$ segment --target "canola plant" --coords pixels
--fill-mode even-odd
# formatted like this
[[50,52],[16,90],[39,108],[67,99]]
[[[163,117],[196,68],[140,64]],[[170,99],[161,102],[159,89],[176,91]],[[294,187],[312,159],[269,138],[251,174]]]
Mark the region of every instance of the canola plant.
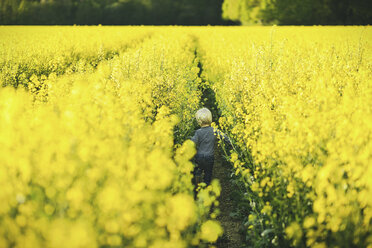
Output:
[[213,29],[203,32],[199,40],[203,67],[203,76],[215,91],[218,107],[221,112],[220,124],[233,139],[236,149],[231,158],[237,178],[246,192],[245,197],[251,207],[244,224],[247,229],[247,242],[256,247],[372,247],[371,225],[372,221],[372,170],[370,165],[372,160],[372,42],[372,30],[368,27],[279,27]]
[[[201,191],[198,200],[194,202],[191,170],[193,166],[190,160],[195,150],[191,141],[174,147],[174,129],[180,138],[193,128],[193,116],[199,105],[199,79],[192,38],[175,31],[167,34],[157,34],[150,38],[147,28],[136,30],[132,33],[133,28],[118,28],[110,31],[105,39],[110,45],[110,39],[122,34],[122,43],[114,46],[128,48],[117,51],[112,58],[100,59],[97,66],[91,63],[102,55],[101,47],[92,46],[101,39],[100,27],[89,29],[78,27],[80,43],[76,44],[64,36],[71,35],[69,29],[56,27],[51,29],[49,35],[61,30],[61,36],[52,37],[40,44],[39,51],[32,50],[34,57],[20,58],[11,55],[11,50],[27,52],[27,47],[17,47],[17,43],[6,43],[3,71],[2,78],[4,84],[11,84],[8,68],[16,68],[14,75],[22,75],[21,68],[29,66],[34,73],[24,81],[13,82],[15,87],[3,87],[0,92],[0,164],[1,205],[0,210],[0,247],[186,247],[215,241],[222,231],[210,207],[214,204],[219,193],[218,181]],[[64,73],[60,73],[58,61],[73,60],[68,54],[61,52],[53,55],[49,49],[58,49],[55,38],[65,42],[61,48],[73,46],[76,51],[80,51],[75,62],[65,66]],[[34,32],[49,32],[43,28],[33,28],[33,32],[23,33],[21,45],[25,45],[27,40],[33,40]],[[55,62],[57,70],[33,70],[37,65],[44,66]],[[5,41],[15,38],[13,33],[21,33],[20,27],[12,29]],[[91,34],[85,54],[84,34]],[[139,43],[138,34],[147,37]],[[43,48],[43,43],[52,45]],[[38,59],[39,63],[35,65],[33,61]],[[127,42],[133,43],[128,47]]]
[[198,247],[211,245],[223,232],[216,218],[220,188],[217,180],[201,189],[195,201],[193,194],[192,175],[193,165],[190,160],[196,152],[192,142],[186,140],[195,130],[194,113],[203,105],[202,90],[210,87],[215,93],[220,126],[232,139],[233,149],[230,157],[232,178],[244,193],[242,201],[250,202],[242,217],[246,247],[372,247],[372,167],[372,107],[372,30],[368,27],[104,27],[0,27],[0,142],[0,247]]

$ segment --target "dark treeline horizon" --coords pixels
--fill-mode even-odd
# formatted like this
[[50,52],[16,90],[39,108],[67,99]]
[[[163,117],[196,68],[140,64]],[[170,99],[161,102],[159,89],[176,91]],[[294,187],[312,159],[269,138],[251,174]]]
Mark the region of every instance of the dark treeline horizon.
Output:
[[363,25],[372,24],[372,9],[370,0],[0,0],[0,25],[96,25],[100,24],[105,25],[241,25],[270,25],[274,24],[283,25]]
[[105,25],[227,25],[237,23],[235,22],[222,19],[222,6],[223,0],[117,0],[0,0],[0,24],[33,25],[96,25],[100,24]]

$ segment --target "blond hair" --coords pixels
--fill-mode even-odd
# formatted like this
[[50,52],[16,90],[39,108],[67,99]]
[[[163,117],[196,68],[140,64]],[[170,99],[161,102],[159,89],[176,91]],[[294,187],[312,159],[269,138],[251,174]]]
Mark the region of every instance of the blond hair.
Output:
[[210,125],[212,122],[212,114],[210,110],[206,108],[203,108],[197,111],[195,116],[197,121],[199,125]]

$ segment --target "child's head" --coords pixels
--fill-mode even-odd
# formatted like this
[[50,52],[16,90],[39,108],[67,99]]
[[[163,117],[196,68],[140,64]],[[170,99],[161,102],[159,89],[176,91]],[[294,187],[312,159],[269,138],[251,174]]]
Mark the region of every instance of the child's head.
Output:
[[197,111],[195,116],[197,121],[200,126],[209,125],[212,123],[212,114],[210,110],[206,108],[203,108]]

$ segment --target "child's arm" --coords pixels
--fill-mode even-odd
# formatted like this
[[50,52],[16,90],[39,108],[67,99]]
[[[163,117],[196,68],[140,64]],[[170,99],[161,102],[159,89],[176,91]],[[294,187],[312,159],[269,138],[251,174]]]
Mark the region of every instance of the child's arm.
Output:
[[199,140],[197,132],[195,132],[194,136],[190,139],[197,145]]

